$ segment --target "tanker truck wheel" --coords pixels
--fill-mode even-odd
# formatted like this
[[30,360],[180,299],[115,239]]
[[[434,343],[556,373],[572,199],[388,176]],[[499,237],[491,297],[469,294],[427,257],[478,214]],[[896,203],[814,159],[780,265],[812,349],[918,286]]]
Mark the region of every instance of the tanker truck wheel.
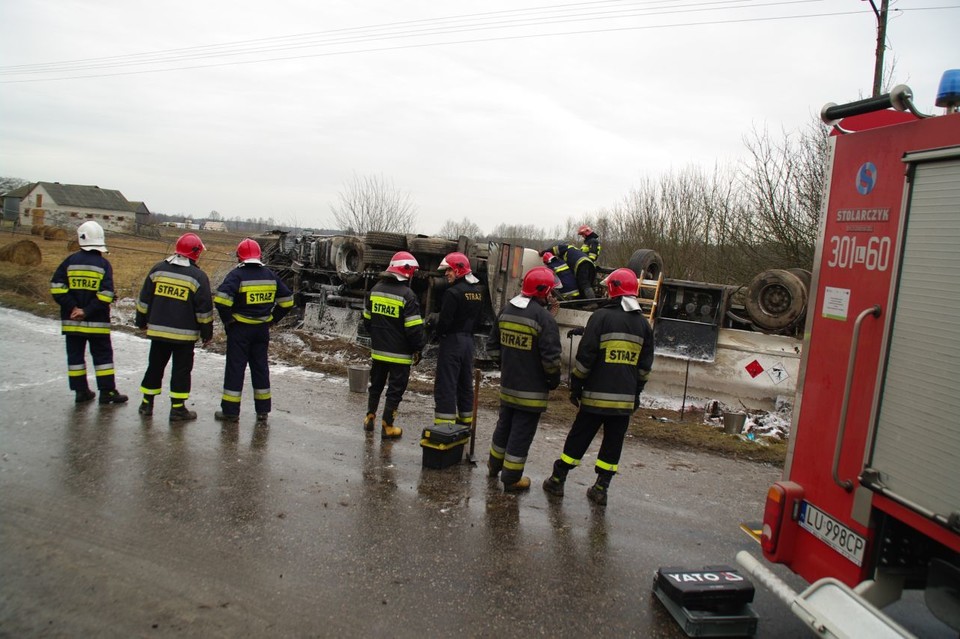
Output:
[[365,244],[375,249],[404,250],[407,248],[407,240],[406,235],[395,233],[376,231],[368,231],[364,236],[364,240]]
[[782,269],[772,269],[760,273],[753,279],[748,287],[745,303],[745,308],[750,319],[756,326],[764,330],[775,331],[784,329],[795,323],[805,312],[807,301],[807,288],[804,283],[797,275]]
[[[655,250],[649,249],[638,249],[633,253],[628,262],[627,267],[631,270],[642,280],[656,280],[662,275],[663,267],[663,262],[661,257]],[[640,293],[642,298],[653,298],[653,292],[648,289],[641,287]]]

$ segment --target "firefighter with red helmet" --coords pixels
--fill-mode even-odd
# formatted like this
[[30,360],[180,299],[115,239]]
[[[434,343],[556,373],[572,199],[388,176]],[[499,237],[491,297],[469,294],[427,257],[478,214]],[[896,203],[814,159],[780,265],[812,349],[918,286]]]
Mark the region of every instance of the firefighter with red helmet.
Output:
[[554,272],[556,279],[555,286],[553,293],[556,297],[562,300],[570,300],[579,298],[580,294],[574,273],[566,263],[549,251],[545,251],[542,256],[543,263]]
[[186,233],[177,240],[174,254],[155,265],[145,278],[136,305],[135,323],[151,341],[147,370],[144,374],[140,389],[143,396],[138,412],[145,417],[152,416],[155,398],[162,392],[162,382],[167,363],[172,361],[169,391],[171,402],[169,417],[170,422],[196,420],[196,412],[187,409],[185,404],[190,394],[195,342],[200,338],[205,346],[212,339],[213,307],[210,285],[207,275],[196,264],[205,247],[200,237],[193,233]]
[[228,423],[239,422],[240,409],[245,370],[249,364],[254,396],[254,405],[257,422],[265,423],[272,406],[268,359],[270,325],[279,322],[294,305],[293,295],[287,285],[262,263],[260,245],[255,241],[247,237],[238,244],[236,254],[239,264],[229,272],[217,290],[214,301],[227,335],[227,349],[221,409],[215,413],[216,420]]
[[583,238],[582,245],[580,249],[589,259],[595,263],[598,261],[601,249],[600,238],[598,234],[588,225],[584,224],[578,228],[577,234]]
[[126,402],[129,398],[116,390],[112,343],[110,335],[110,305],[114,299],[112,266],[103,254],[108,252],[103,229],[96,221],[86,221],[77,228],[78,241],[80,250],[67,257],[56,269],[50,284],[50,291],[61,310],[61,333],[65,336],[68,366],[69,388],[75,392],[75,402],[79,404],[93,400],[97,396],[88,386],[85,355],[88,345],[94,366],[100,404],[116,404]]
[[552,475],[543,482],[543,489],[550,494],[562,497],[567,473],[578,465],[602,425],[603,437],[595,467],[597,482],[587,490],[587,497],[596,504],[605,505],[611,480],[617,471],[624,439],[632,413],[639,407],[639,399],[652,367],[654,356],[654,341],[653,332],[637,300],[639,280],[631,269],[619,268],[604,280],[610,299],[591,314],[583,331],[571,377],[570,400],[579,410],[567,436],[561,457],[554,462]]
[[530,479],[523,475],[527,455],[536,432],[541,414],[546,410],[550,391],[558,387],[560,381],[561,345],[558,326],[555,319],[545,307],[556,280],[553,271],[541,265],[532,269],[524,276],[520,295],[511,299],[501,311],[487,343],[487,351],[500,366],[501,378],[499,418],[493,434],[488,461],[489,477],[499,477],[506,492],[522,491],[530,488]]
[[574,274],[579,295],[583,299],[591,299],[596,297],[593,287],[593,283],[596,273],[596,265],[582,250],[572,245],[564,243],[560,243],[548,249],[541,254],[549,252],[563,260]]
[[459,424],[469,426],[472,422],[473,388],[474,328],[482,308],[482,293],[478,278],[474,275],[468,258],[461,252],[452,252],[444,257],[439,266],[439,270],[445,270],[445,277],[450,286],[442,293],[440,310],[433,327],[439,340],[438,357],[434,389],[435,409],[434,424]]
[[363,316],[364,325],[371,338],[371,365],[367,412],[364,421],[364,431],[373,431],[381,395],[386,385],[386,396],[381,427],[381,439],[395,439],[401,437],[403,429],[395,424],[396,413],[408,384],[411,366],[419,363],[421,351],[425,345],[424,323],[416,296],[410,288],[410,282],[420,265],[410,252],[400,251],[395,253],[378,283],[374,285],[365,301]]

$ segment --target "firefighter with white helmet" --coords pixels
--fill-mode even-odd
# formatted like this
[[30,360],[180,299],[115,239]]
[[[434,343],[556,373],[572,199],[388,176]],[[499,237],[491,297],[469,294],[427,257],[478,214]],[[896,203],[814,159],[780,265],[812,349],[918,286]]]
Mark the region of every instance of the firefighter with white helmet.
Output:
[[386,385],[386,396],[381,427],[381,439],[395,439],[401,437],[403,429],[395,424],[396,414],[408,384],[411,366],[420,362],[420,352],[425,345],[424,323],[416,296],[410,288],[410,281],[420,266],[413,255],[405,251],[395,253],[378,283],[374,285],[365,301],[363,316],[364,326],[371,338],[371,365],[367,412],[364,421],[364,431],[373,431],[381,395]]
[[654,354],[653,332],[637,300],[639,282],[636,274],[630,269],[620,267],[603,280],[610,299],[591,314],[583,331],[571,376],[570,400],[579,410],[567,436],[561,457],[555,461],[552,475],[543,482],[543,489],[550,494],[562,497],[567,473],[579,465],[583,456],[601,427],[603,436],[595,467],[596,483],[587,490],[587,497],[596,504],[605,505],[611,480],[616,473],[630,417],[639,406],[639,396],[645,385],[653,364]]
[[155,398],[162,392],[162,381],[167,363],[172,361],[169,391],[171,402],[169,417],[170,422],[186,421],[196,419],[197,413],[187,409],[185,404],[190,394],[195,342],[200,338],[205,346],[212,339],[213,307],[209,279],[196,263],[205,247],[200,237],[193,233],[186,233],[177,240],[174,254],[155,265],[147,275],[137,300],[135,322],[151,341],[147,370],[144,374],[140,389],[143,396],[138,412],[145,417],[152,416]]
[[227,274],[213,298],[227,334],[227,349],[221,409],[215,413],[216,420],[233,424],[239,421],[242,392],[246,368],[250,368],[257,422],[265,423],[272,408],[268,358],[270,325],[279,322],[294,305],[292,292],[261,260],[261,248],[255,240],[247,238],[238,243],[236,254],[239,264]]
[[523,475],[527,455],[537,430],[540,417],[547,407],[550,390],[557,388],[560,382],[561,344],[557,322],[545,306],[556,281],[553,271],[544,265],[532,269],[524,276],[520,295],[511,299],[500,312],[487,344],[487,351],[501,367],[500,409],[498,421],[492,439],[488,462],[489,477],[499,476],[505,491],[515,492],[530,488],[530,479]]
[[86,221],[77,228],[80,250],[67,257],[57,268],[50,283],[50,291],[61,310],[61,331],[66,339],[69,388],[75,392],[75,403],[83,403],[93,400],[97,395],[89,388],[85,356],[88,344],[94,366],[100,404],[117,404],[126,402],[129,398],[116,390],[112,343],[110,333],[110,305],[114,299],[113,273],[111,264],[103,255],[107,250],[103,228],[96,221]]
[[438,358],[434,388],[435,410],[434,424],[439,425],[456,423],[467,426],[472,424],[473,387],[474,329],[482,308],[482,292],[466,255],[460,252],[452,252],[445,256],[439,266],[450,285],[442,294],[441,304],[434,328],[439,340]]

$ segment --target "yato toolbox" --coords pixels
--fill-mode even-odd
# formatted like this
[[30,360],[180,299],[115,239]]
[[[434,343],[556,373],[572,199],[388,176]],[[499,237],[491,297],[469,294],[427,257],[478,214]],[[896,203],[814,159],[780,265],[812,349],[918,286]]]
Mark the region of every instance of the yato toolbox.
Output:
[[470,439],[470,427],[457,424],[440,424],[429,426],[423,429],[420,444],[423,449],[423,456],[422,465],[429,468],[442,469],[460,462],[462,458],[464,446]]
[[712,637],[751,636],[756,632],[758,617],[749,604],[753,601],[755,590],[753,584],[735,569],[725,564],[694,569],[675,567],[661,567],[654,573],[653,592],[689,637]]

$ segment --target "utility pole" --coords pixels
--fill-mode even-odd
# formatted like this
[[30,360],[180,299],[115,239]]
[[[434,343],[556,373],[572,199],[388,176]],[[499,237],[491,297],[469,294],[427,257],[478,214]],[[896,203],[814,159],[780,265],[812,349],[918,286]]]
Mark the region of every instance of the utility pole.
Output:
[[880,96],[882,84],[884,57],[889,0],[881,0],[881,5],[879,10],[873,0],[868,0],[877,18],[877,40],[875,56],[875,65],[872,97]]

